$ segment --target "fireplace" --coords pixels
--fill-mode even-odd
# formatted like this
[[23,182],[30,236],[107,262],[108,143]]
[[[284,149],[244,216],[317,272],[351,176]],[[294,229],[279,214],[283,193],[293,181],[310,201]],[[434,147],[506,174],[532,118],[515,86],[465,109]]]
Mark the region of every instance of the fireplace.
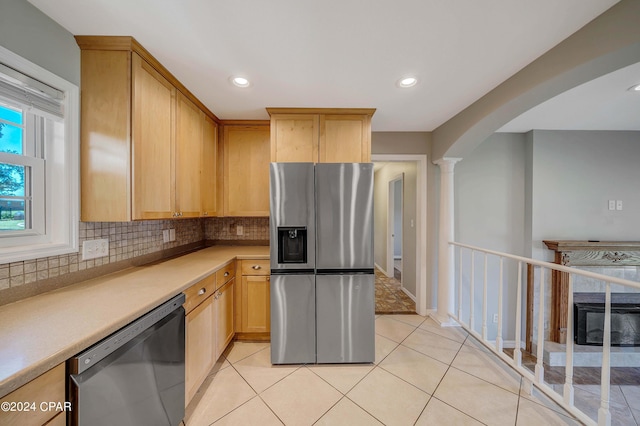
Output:
[[[574,293],[574,335],[576,344],[601,346],[603,342],[605,310],[604,299],[604,293]],[[640,294],[613,293],[611,307],[611,346],[640,346]]]

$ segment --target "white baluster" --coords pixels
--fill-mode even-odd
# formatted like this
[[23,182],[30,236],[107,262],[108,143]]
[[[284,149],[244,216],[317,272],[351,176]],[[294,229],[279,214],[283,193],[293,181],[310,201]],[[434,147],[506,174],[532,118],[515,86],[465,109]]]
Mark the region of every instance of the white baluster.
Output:
[[483,290],[483,294],[482,317],[483,315],[482,324],[482,338],[485,342],[487,339],[487,285],[488,287],[487,280],[487,269],[488,271],[487,265],[488,261],[487,260],[487,253],[484,253],[484,267]]
[[609,407],[610,403],[610,355],[611,333],[611,283],[606,281],[605,306],[604,324],[603,345],[603,352],[601,376],[601,405],[598,411],[598,426],[611,426],[611,415]]
[[475,252],[476,251],[472,250],[471,255],[471,268],[470,291],[470,317],[469,326],[470,330],[474,331],[474,295],[475,273]]
[[460,247],[459,250],[459,265],[458,300],[458,316],[457,321],[462,321],[462,292],[463,262],[462,253],[463,255],[462,247]]
[[522,292],[521,288],[522,284],[522,261],[519,261],[517,270],[518,278],[517,282],[516,307],[515,330],[515,346],[513,356],[514,361],[517,367],[521,367],[522,362],[521,343],[521,323],[522,307],[521,309],[522,301]]
[[503,297],[503,264],[504,258],[500,257],[499,283],[498,296],[498,321],[497,328],[496,345],[496,349],[499,353],[502,352],[503,347],[502,328],[502,319]]
[[567,317],[567,327],[566,350],[566,360],[564,392],[563,393],[564,402],[570,406],[574,405],[573,369],[573,349],[574,341],[573,318],[573,274],[569,274],[568,286]]

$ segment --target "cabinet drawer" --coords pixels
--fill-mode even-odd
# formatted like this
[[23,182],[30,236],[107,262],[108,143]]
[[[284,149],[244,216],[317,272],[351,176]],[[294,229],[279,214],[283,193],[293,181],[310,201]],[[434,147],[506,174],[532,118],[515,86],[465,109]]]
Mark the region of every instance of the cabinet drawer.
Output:
[[65,400],[65,367],[63,363],[48,371],[4,397],[0,400],[2,403],[9,402],[22,403],[27,402],[35,404],[35,410],[29,411],[0,411],[0,424],[21,426],[26,425],[42,425],[54,417],[59,412],[39,409],[42,402],[52,402],[64,404]]
[[241,260],[241,275],[270,275],[270,259],[261,259],[259,260]]
[[186,299],[184,306],[186,313],[188,313],[196,307],[207,298],[212,295],[216,289],[216,274],[212,274],[187,289],[184,292]]
[[235,276],[235,271],[236,267],[235,265],[235,261],[233,261],[228,264],[224,266],[216,272],[217,286],[218,288],[223,286],[227,282]]

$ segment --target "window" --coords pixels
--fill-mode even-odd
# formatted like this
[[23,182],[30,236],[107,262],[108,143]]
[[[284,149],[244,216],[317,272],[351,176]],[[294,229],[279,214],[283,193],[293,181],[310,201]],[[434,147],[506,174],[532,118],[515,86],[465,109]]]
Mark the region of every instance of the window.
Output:
[[0,46],[0,263],[4,263],[68,253],[77,251],[78,199],[78,87],[31,63]]

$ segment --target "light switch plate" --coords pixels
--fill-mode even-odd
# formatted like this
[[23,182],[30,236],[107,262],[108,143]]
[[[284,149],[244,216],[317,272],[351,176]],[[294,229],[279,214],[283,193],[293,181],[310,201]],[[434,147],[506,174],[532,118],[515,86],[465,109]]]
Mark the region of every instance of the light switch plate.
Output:
[[622,200],[617,200],[616,203],[616,210],[623,210]]
[[108,256],[109,254],[109,239],[96,239],[94,240],[87,240],[83,242],[82,253],[82,259],[85,260]]
[[169,230],[169,241],[173,241],[172,242],[176,240],[176,236],[175,229],[173,229],[173,228]]
[[237,227],[237,231],[236,232],[238,236],[242,236],[243,234],[243,227],[242,225],[238,225]]
[[170,234],[168,229],[162,231],[163,233],[163,243],[168,243],[170,240]]

